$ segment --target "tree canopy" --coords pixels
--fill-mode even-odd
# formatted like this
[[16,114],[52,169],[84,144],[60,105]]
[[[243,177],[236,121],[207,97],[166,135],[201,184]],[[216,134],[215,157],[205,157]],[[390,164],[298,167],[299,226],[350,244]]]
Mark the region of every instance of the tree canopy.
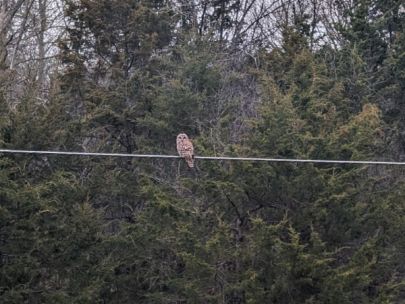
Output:
[[[280,1],[250,0],[229,1],[115,0],[9,0],[0,5],[0,147],[13,149],[172,154],[176,153],[176,135],[184,131],[193,141],[196,155],[351,160],[404,160],[405,152],[405,7],[402,1],[363,0],[353,1]],[[1,154],[0,159],[0,293],[1,303],[390,303],[401,303],[405,295],[405,170],[400,166],[276,163],[196,160],[196,168],[190,170],[183,160]]]

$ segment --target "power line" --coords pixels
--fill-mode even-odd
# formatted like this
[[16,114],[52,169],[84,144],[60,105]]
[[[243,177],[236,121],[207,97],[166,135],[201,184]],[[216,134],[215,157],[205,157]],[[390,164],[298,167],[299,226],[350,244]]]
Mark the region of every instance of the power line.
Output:
[[[294,159],[288,158],[284,159],[276,158],[239,157],[213,156],[195,156],[195,159],[210,160],[218,160],[241,161],[254,161],[277,162],[304,163],[318,163],[341,164],[353,164],[376,165],[405,165],[405,162],[389,161],[368,161],[344,160],[300,159]],[[178,159],[182,157],[175,155],[140,154],[112,153],[77,152],[63,151],[48,151],[26,150],[0,149],[0,153],[19,154],[27,154],[50,155],[80,156],[101,157],[121,157],[144,158],[167,158]]]

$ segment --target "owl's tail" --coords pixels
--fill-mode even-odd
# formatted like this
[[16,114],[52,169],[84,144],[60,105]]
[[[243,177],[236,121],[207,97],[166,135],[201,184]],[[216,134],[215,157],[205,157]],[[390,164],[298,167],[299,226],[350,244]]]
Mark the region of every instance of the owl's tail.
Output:
[[192,156],[185,156],[185,160],[190,168],[193,168],[194,166],[194,157]]

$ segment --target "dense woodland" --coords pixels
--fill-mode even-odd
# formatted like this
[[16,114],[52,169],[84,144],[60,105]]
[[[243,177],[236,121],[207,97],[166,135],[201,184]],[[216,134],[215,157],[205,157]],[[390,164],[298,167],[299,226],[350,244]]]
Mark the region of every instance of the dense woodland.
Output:
[[[405,6],[401,0],[93,0],[4,0],[0,1],[0,148],[125,153],[176,154],[176,135],[184,131],[192,138],[197,155],[352,160],[405,160]],[[0,154],[0,303],[350,303],[405,303],[405,170],[404,166],[276,163],[196,160],[196,168],[190,170],[182,159],[152,159]]]

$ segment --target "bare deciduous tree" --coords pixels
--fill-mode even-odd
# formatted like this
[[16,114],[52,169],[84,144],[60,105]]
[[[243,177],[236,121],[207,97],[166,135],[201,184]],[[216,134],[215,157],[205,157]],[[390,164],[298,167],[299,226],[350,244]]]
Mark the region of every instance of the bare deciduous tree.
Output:
[[26,0],[11,1],[5,0],[0,6],[0,69],[5,69],[8,54],[7,47],[11,41],[13,37],[9,34],[12,27],[12,23],[15,16],[23,4]]
[[21,96],[28,93],[39,100],[43,100],[47,93],[47,88],[49,85],[49,72],[57,66],[56,56],[58,51],[57,42],[64,30],[63,15],[63,4],[60,0],[55,1],[43,0],[16,0],[14,1],[4,1],[0,6],[0,68],[9,75],[5,78],[8,79],[7,92],[9,103],[14,103],[19,101]]

